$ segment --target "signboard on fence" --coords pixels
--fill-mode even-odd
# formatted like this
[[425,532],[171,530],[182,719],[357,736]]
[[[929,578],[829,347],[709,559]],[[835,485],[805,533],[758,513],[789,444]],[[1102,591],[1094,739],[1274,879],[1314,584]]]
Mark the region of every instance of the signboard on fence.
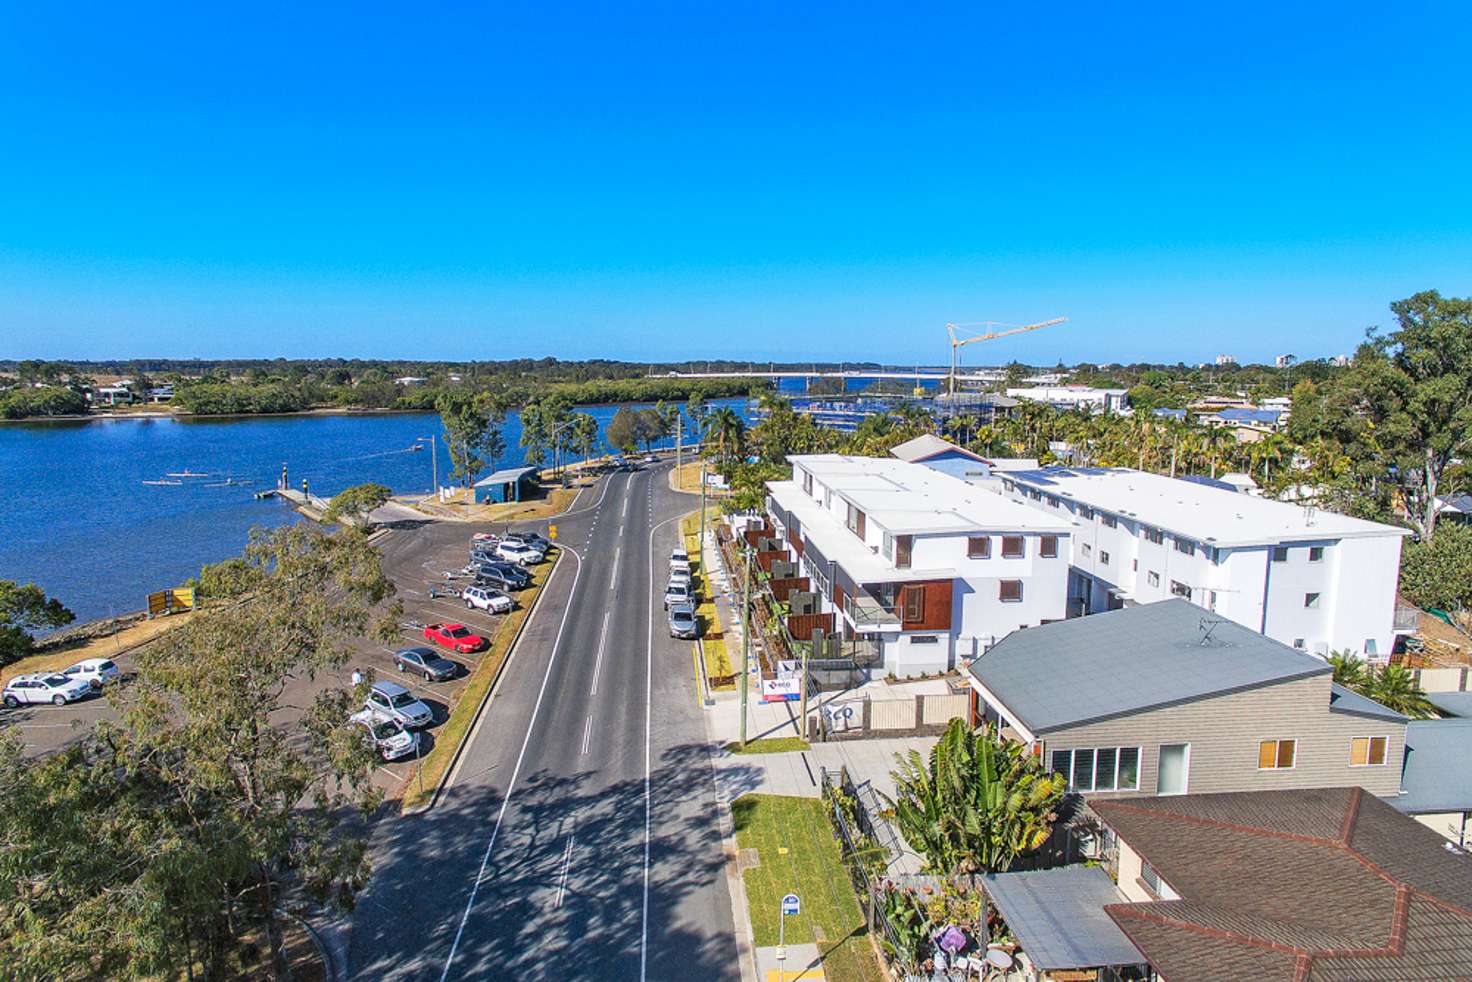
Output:
[[178,588],[178,589],[159,591],[148,594],[147,600],[148,606],[148,615],[152,617],[194,609],[194,592],[192,588]]
[[761,679],[761,693],[763,702],[796,701],[800,698],[800,680],[797,676]]
[[860,699],[833,700],[823,705],[822,712],[829,731],[842,732],[853,730],[862,730],[864,726],[864,700]]

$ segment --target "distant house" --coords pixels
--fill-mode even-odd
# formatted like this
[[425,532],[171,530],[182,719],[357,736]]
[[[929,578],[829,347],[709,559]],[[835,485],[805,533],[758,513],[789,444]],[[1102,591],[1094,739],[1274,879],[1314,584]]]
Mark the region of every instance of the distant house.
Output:
[[1098,801],[1090,806],[1104,826],[1105,857],[1116,872],[1118,888],[1131,902],[1104,904],[1104,910],[1160,976],[1173,982],[1226,979],[1283,982],[1323,979],[1361,980],[1466,979],[1472,962],[1472,857],[1359,788],[1340,787]]
[[405,376],[394,379],[394,384],[406,387],[420,386],[426,384],[428,379],[424,377],[412,376]]
[[903,461],[922,464],[933,469],[962,479],[989,476],[992,468],[989,460],[977,454],[930,434],[924,434],[891,449],[891,455]]
[[94,404],[103,404],[113,406],[121,404],[128,405],[134,401],[134,395],[131,389],[126,385],[117,384],[113,385],[103,386],[92,389],[91,398]]
[[474,501],[479,504],[517,502],[521,501],[534,482],[537,468],[529,466],[499,470],[476,482],[473,487]]
[[1334,683],[1328,663],[1177,599],[1048,624],[1009,635],[970,664],[968,671],[980,717],[999,724],[1033,747],[1050,769],[1067,777],[1070,789],[1089,798],[1357,785],[1385,798],[1399,795],[1407,718]]
[[1047,404],[1061,410],[1081,409],[1092,412],[1114,413],[1124,411],[1129,405],[1127,390],[1096,388],[1072,385],[1048,385],[1032,387],[1015,387],[1005,390],[1008,397]]

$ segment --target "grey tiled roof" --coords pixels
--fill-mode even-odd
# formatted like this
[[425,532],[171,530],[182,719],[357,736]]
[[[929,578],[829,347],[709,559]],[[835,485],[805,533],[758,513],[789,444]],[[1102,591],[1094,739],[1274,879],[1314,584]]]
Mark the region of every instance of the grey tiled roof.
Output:
[[1468,978],[1472,973],[1472,857],[1359,787],[1178,796],[1091,802],[1090,807],[1180,895],[1176,900],[1110,905],[1105,909],[1160,974],[1174,981],[1217,978],[1402,980]]
[[970,665],[972,676],[1007,707],[1016,720],[1037,734],[1154,708],[1332,672],[1325,662],[1206,611],[1181,598],[1047,624],[1011,634]]
[[1402,775],[1402,795],[1389,800],[1399,810],[1413,814],[1462,811],[1472,811],[1472,719],[1414,720],[1407,725],[1405,757]]

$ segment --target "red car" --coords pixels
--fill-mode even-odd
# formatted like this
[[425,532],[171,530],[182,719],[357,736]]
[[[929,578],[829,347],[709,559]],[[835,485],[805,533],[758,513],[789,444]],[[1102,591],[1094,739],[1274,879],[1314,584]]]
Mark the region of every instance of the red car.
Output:
[[461,624],[452,623],[448,624],[432,624],[425,628],[424,635],[426,639],[444,647],[462,653],[471,653],[480,651],[487,647],[488,641]]

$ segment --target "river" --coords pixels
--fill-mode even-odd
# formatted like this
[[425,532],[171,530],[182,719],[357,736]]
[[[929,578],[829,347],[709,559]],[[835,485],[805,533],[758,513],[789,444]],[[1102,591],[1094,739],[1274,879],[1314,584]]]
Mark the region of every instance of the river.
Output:
[[[431,488],[431,452],[409,450],[420,437],[439,436],[438,463],[441,483],[447,483],[448,463],[438,417],[431,413],[279,416],[206,419],[126,418],[0,424],[0,486],[7,498],[0,512],[0,579],[35,583],[67,605],[83,621],[143,608],[148,592],[179,585],[206,564],[240,553],[253,526],[274,526],[296,520],[296,513],[279,499],[255,500],[254,491],[274,487],[284,462],[293,488],[306,478],[313,493],[328,496],[348,486],[373,480],[400,493],[427,493]],[[513,412],[503,428],[508,450],[497,463],[502,467],[522,464],[520,420]],[[599,420],[601,437],[617,406],[579,407]],[[170,479],[165,475],[186,471],[210,476]],[[143,481],[180,480],[179,485],[145,485]],[[744,399],[712,402],[744,408]]]

